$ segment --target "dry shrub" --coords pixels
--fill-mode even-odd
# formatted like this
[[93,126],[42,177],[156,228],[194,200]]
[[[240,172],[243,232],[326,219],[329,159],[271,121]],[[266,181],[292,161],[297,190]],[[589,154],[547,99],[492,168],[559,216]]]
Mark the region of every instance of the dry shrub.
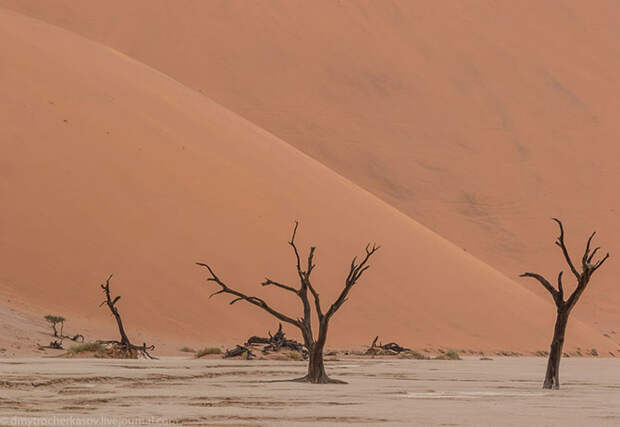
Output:
[[461,360],[460,356],[459,356],[458,352],[452,349],[449,349],[449,350],[440,355],[435,358],[435,360]]
[[223,353],[221,349],[217,347],[206,347],[197,351],[196,350],[195,358],[200,358],[206,355],[219,354]]

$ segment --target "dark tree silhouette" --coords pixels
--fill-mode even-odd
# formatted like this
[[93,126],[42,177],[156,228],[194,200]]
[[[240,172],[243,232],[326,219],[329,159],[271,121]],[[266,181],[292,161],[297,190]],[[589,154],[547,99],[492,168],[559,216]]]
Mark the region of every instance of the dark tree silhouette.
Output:
[[[64,335],[64,322],[67,320],[62,316],[48,314],[44,316],[45,320],[49,322],[52,326],[53,332],[54,337],[60,338],[60,341],[55,340],[55,341],[50,342],[50,345],[46,347],[42,346],[42,348],[49,348],[62,349],[62,344],[64,339],[69,339],[73,341],[79,341],[83,342],[84,338],[82,334],[77,334],[70,336]],[[57,324],[60,324],[60,331],[57,330]]]
[[572,273],[577,281],[577,286],[566,300],[562,281],[563,271],[559,273],[557,281],[558,285],[557,289],[546,279],[539,274],[527,272],[520,276],[535,278],[552,296],[557,308],[557,315],[555,325],[543,387],[545,389],[559,389],[560,385],[559,378],[559,370],[568,319],[572,310],[585,290],[593,274],[610,257],[609,253],[597,261],[592,261],[600,246],[591,250],[591,244],[596,232],[592,233],[588,239],[583,257],[581,261],[581,272],[576,268],[568,252],[564,238],[564,228],[562,223],[558,218],[553,218],[560,228],[560,234],[555,243],[562,251],[564,257]]
[[[227,286],[215,273],[209,265],[202,263],[196,264],[207,269],[210,276],[208,280],[216,283],[221,289],[210,295],[229,294],[235,297],[230,303],[231,305],[239,301],[245,301],[262,309],[281,321],[297,327],[300,331],[309,354],[308,374],[293,381],[316,383],[345,383],[342,381],[331,379],[326,375],[323,358],[323,352],[327,337],[329,323],[334,315],[346,301],[350,291],[369,267],[368,261],[379,248],[376,244],[366,246],[364,255],[359,262],[357,256],[353,258],[342,290],[336,299],[325,312],[321,305],[319,294],[311,283],[311,273],[315,267],[314,258],[316,248],[311,246],[304,268],[295,242],[295,238],[299,223],[296,220],[289,244],[295,256],[297,273],[300,284],[298,288],[266,278],[262,286],[274,286],[294,294],[300,299],[303,309],[303,317],[297,318],[282,313],[272,307],[261,298],[246,295]],[[314,334],[312,328],[312,311],[308,291],[312,296],[319,328],[318,335]]]
[[129,354],[138,352],[151,360],[155,358],[147,352],[154,349],[154,345],[148,346],[145,343],[141,346],[132,345],[125,331],[121,316],[116,306],[121,297],[120,295],[113,298],[111,295],[110,286],[110,281],[113,275],[110,275],[106,280],[105,284],[100,285],[106,298],[99,306],[107,305],[115,318],[119,331],[121,337],[120,341],[98,341],[103,344],[115,344],[119,346],[122,351]]
[[[52,326],[53,332],[54,337],[62,337],[63,333],[65,318],[62,316],[48,314],[44,316],[44,319]],[[57,329],[57,324],[60,324],[60,335]]]

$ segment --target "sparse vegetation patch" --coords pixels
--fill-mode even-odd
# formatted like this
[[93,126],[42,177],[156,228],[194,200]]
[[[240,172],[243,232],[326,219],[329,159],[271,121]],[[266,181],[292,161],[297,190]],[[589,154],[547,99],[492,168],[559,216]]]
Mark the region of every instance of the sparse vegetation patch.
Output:
[[90,352],[95,353],[95,357],[104,357],[106,352],[106,346],[100,343],[96,342],[84,342],[86,343],[75,344],[70,347],[68,351],[69,355],[75,355],[83,353]]
[[458,352],[452,349],[449,349],[435,358],[435,360],[461,360],[461,358]]
[[215,347],[206,347],[201,349],[200,349],[195,352],[195,356],[196,358],[200,358],[207,355],[221,354],[222,352],[221,348]]

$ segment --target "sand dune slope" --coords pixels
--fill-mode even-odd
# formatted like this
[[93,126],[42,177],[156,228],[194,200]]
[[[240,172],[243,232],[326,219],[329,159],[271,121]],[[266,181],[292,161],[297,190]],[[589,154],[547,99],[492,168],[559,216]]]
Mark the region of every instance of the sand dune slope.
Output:
[[[591,229],[599,230],[602,245],[616,251],[620,242],[618,185],[620,121],[616,118],[620,105],[620,59],[617,40],[620,10],[616,1],[497,2],[489,0],[454,2],[408,1],[217,1],[115,0],[103,2],[0,0],[3,4],[98,40],[174,77],[300,149],[511,277],[532,268],[553,277],[564,264],[552,244],[555,232],[550,216],[560,216],[568,223],[570,248],[578,252]],[[620,296],[615,279],[620,273],[620,263],[612,262],[597,277],[596,289],[588,293],[577,311],[605,333],[616,328],[620,317]],[[543,293],[534,283],[524,285]]]
[[[117,52],[50,25],[0,9],[0,47],[2,66],[0,117],[0,231],[1,287],[32,305],[33,310],[60,312],[95,331],[114,334],[108,314],[96,307],[101,298],[98,283],[110,272],[116,273],[112,288],[123,296],[121,305],[131,329],[160,344],[167,340],[234,341],[274,325],[270,318],[241,303],[230,308],[224,298],[207,300],[210,290],[193,261],[209,260],[229,284],[270,297],[278,307],[293,313],[298,309],[294,300],[258,285],[266,273],[281,281],[294,281],[293,259],[286,244],[294,218],[303,220],[299,245],[318,245],[316,283],[328,301],[341,285],[349,260],[371,239],[384,245],[373,266],[335,321],[330,342],[334,345],[360,344],[377,334],[415,345],[439,345],[472,348],[536,349],[547,347],[552,310],[548,304],[463,251],[277,138],[176,81]],[[611,342],[576,320],[569,344],[613,349]]]

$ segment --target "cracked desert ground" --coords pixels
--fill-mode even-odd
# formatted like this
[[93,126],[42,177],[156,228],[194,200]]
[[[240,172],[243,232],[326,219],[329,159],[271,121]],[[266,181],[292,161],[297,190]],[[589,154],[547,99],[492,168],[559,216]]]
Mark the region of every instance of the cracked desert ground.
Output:
[[113,425],[140,421],[152,424],[265,426],[270,425],[371,425],[468,426],[617,426],[620,422],[620,387],[617,383],[618,363],[615,359],[568,358],[563,361],[563,388],[558,391],[542,391],[541,382],[546,360],[542,358],[519,357],[515,358],[495,357],[490,360],[467,358],[459,361],[356,359],[328,362],[328,370],[333,377],[349,381],[348,385],[317,386],[283,381],[301,375],[305,369],[304,362],[198,360],[178,357],[164,357],[159,360],[112,360],[37,358],[3,359],[0,363],[3,374],[0,391],[1,425],[19,420],[36,425],[53,418],[77,425],[87,425],[95,420]]

